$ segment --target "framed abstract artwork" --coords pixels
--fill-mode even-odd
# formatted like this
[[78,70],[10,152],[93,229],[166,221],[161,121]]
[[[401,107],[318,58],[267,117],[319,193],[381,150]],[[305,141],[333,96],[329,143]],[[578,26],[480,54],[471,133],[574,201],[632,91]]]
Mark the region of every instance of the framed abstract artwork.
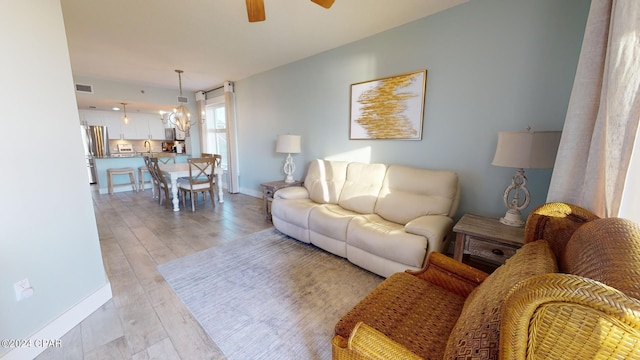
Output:
[[421,140],[422,136],[423,120],[427,70],[423,70],[410,73],[357,83],[351,85],[350,134],[350,139],[354,140],[363,139],[388,139]]

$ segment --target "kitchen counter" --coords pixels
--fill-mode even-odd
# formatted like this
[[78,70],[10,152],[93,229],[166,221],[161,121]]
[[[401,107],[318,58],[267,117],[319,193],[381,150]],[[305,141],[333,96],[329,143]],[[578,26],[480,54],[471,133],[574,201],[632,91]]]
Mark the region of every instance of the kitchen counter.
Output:
[[[125,154],[127,155],[125,156],[112,155],[107,157],[95,157],[95,166],[97,177],[97,186],[98,184],[100,194],[108,194],[107,179],[106,169],[113,168],[130,167],[134,169],[137,183],[139,183],[138,176],[138,168],[145,165],[143,157],[150,154],[146,152],[144,153]],[[117,186],[119,184],[129,184],[129,179],[124,176],[117,176],[113,178],[114,186],[114,192],[131,191],[131,187]],[[188,154],[176,154],[176,163],[186,163],[187,159],[192,156]],[[153,155],[170,154],[172,153],[150,153]],[[151,184],[145,184],[145,189],[151,188]],[[146,181],[149,181],[148,174],[146,174]]]
[[[136,152],[132,153],[114,153],[109,156],[97,157],[94,158],[98,159],[123,158],[143,158],[144,156],[153,155],[151,156],[160,155],[167,155],[174,154],[176,153],[168,152]],[[176,154],[176,158],[180,156],[190,156],[184,153],[180,153],[182,154]]]

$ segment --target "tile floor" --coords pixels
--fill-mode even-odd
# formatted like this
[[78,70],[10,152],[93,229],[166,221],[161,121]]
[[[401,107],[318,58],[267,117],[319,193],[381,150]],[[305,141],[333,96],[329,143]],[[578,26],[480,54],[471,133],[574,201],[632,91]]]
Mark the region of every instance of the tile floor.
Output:
[[239,194],[225,194],[225,202],[212,207],[209,201],[205,204],[200,200],[194,213],[186,209],[176,213],[158,204],[149,191],[141,192],[123,192],[112,195],[101,195],[94,189],[93,197],[101,248],[106,272],[112,288],[113,298],[63,337],[61,348],[50,348],[37,357],[38,360],[61,359],[185,359],[221,359],[225,358],[214,342],[209,338],[156,269],[159,264],[203,250],[222,242],[230,241],[272,226],[269,221],[265,221],[262,211],[262,199]]

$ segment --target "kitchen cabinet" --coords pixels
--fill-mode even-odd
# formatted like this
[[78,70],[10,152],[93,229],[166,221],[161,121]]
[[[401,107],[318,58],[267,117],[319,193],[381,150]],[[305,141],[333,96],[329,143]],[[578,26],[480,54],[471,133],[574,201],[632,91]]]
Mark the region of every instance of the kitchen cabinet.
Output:
[[134,119],[133,120],[130,115],[128,124],[124,124],[124,122],[120,121],[121,123],[121,130],[124,139],[141,139],[138,134],[138,124],[141,122]]
[[122,119],[122,112],[93,110],[79,110],[80,123],[84,125],[95,125],[106,126],[108,129],[109,138],[113,140],[123,139],[128,140],[165,140],[165,125],[157,114],[137,113],[128,113],[129,123],[125,125]]
[[145,120],[145,126],[144,131],[139,131],[139,135],[143,135],[145,140],[149,138],[153,140],[165,140],[165,126],[163,122],[156,116],[154,116]]
[[110,117],[104,117],[103,121],[105,122],[102,124],[108,128],[108,133],[109,139],[115,140],[123,138],[122,121],[121,117],[114,117],[108,116]]
[[80,110],[79,113],[80,125],[91,125],[104,126],[104,116],[103,112],[86,110]]
[[154,140],[164,140],[165,138],[165,124],[159,119],[158,119],[154,121],[149,120],[152,123],[151,128],[151,133],[153,137]]

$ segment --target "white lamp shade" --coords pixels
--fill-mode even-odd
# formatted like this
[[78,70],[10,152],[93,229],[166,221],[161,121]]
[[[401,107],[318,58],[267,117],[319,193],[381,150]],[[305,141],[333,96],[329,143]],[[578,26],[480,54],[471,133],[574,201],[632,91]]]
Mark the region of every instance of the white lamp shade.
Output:
[[299,135],[278,135],[277,140],[276,148],[276,152],[281,153],[301,153],[301,143]]
[[521,168],[552,168],[554,164],[557,151],[561,135],[561,131],[522,131],[520,132],[499,132],[496,150],[492,165],[504,167]]

